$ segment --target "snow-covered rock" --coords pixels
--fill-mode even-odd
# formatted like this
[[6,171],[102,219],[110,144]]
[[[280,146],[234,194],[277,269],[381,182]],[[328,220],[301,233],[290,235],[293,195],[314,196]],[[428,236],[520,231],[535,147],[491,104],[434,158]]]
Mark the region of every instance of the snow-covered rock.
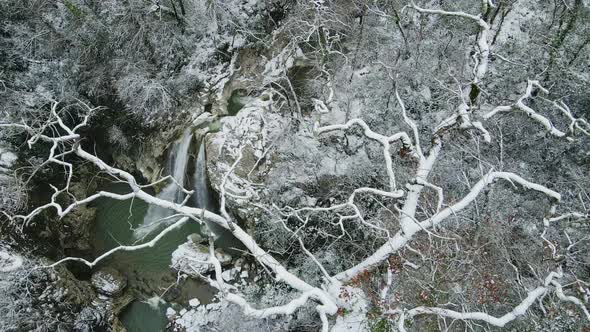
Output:
[[126,287],[127,283],[127,278],[118,271],[113,268],[109,267],[105,267],[96,272],[92,275],[91,280],[92,284],[98,292],[104,295],[109,296],[114,296],[118,294]]
[[204,263],[209,259],[209,250],[206,246],[194,243],[190,241],[179,246],[172,254],[172,267],[177,270],[191,275],[200,274],[204,274],[212,270],[213,268],[211,264]]
[[225,266],[231,263],[232,259],[232,256],[225,252],[223,249],[220,248],[215,250],[215,255],[220,262],[221,265]]
[[[206,263],[209,259],[209,248],[205,245],[195,243],[192,241],[188,241],[177,248],[172,254],[172,267],[189,275],[196,276],[202,275],[214,270],[214,266],[212,264]],[[226,265],[232,262],[232,257],[221,249],[215,249],[215,255],[222,265]]]
[[170,320],[174,318],[172,317],[175,317],[177,313],[173,308],[170,307],[166,309],[166,317]]
[[17,255],[9,253],[5,251],[0,251],[0,272],[11,272],[17,270],[21,268],[23,264],[23,261],[21,257]]
[[223,280],[227,282],[231,281],[233,279],[232,272],[231,270],[225,270],[224,272],[223,270],[222,276]]
[[7,168],[8,168],[12,167],[17,160],[18,159],[17,155],[13,152],[6,149],[0,147],[0,166]]
[[229,282],[235,279],[239,272],[234,268],[235,269],[230,269],[223,271],[222,276],[223,280],[227,282]]
[[192,307],[196,307],[200,305],[200,300],[196,298],[192,298],[194,299],[189,300],[189,305]]
[[15,212],[22,208],[26,202],[26,191],[27,189],[25,185],[16,175],[13,169],[18,159],[18,157],[11,149],[1,145],[4,142],[0,141],[0,206],[4,212],[10,213]]
[[178,330],[182,330],[194,332],[207,331],[246,331],[250,332],[265,331],[283,331],[287,330],[286,321],[283,316],[276,320],[272,319],[263,320],[247,318],[242,312],[242,309],[238,306],[223,300],[220,302],[216,302],[191,308],[190,310],[183,309],[180,316],[174,316],[172,322]]

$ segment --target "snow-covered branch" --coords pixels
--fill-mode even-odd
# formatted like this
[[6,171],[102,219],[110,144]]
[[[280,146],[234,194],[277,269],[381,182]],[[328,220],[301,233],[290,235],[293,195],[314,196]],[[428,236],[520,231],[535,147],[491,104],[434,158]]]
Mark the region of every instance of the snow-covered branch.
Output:
[[[117,251],[132,251],[152,246],[167,233],[179,226],[190,218],[200,222],[209,221],[231,230],[233,235],[249,250],[252,256],[274,273],[275,280],[283,282],[296,290],[309,295],[304,299],[311,298],[321,303],[318,307],[326,332],[328,328],[326,315],[336,314],[337,308],[333,299],[324,291],[311,285],[290,272],[278,261],[258,245],[254,238],[237,225],[232,225],[231,221],[222,216],[206,210],[187,206],[159,198],[144,191],[133,175],[126,171],[109,165],[98,157],[85,151],[79,143],[80,135],[75,132],[83,126],[79,124],[72,129],[65,124],[55,111],[53,123],[63,128],[67,135],[54,137],[43,134],[44,128],[36,130],[26,125],[18,125],[17,128],[25,129],[45,141],[53,143],[61,142],[69,143],[74,154],[106,173],[124,182],[128,185],[131,192],[127,194],[118,194],[102,191],[81,200],[76,200],[65,208],[58,202],[57,197],[63,192],[69,190],[68,186],[60,190],[54,187],[55,194],[51,197],[51,202],[37,208],[27,215],[11,216],[12,219],[19,218],[27,222],[43,211],[51,208],[55,209],[59,217],[63,217],[77,207],[91,202],[101,197],[106,197],[121,200],[136,198],[142,200],[147,203],[171,210],[185,217],[168,227],[149,242],[135,246],[119,246],[100,256],[92,262],[79,258],[67,257],[51,265],[52,266],[68,261],[78,261],[92,267],[106,257]],[[63,164],[64,162],[53,158],[51,162]],[[71,166],[68,171],[70,178],[72,173]],[[86,117],[82,125],[86,123]]]
[[479,16],[470,14],[463,12],[448,11],[437,9],[428,9],[417,6],[412,0],[411,4],[414,9],[421,13],[433,14],[449,16],[453,16],[465,18],[472,20],[477,23],[480,27],[485,28],[489,28],[488,24]]
[[421,178],[416,178],[415,180],[417,184],[427,187],[428,187],[436,191],[438,197],[437,204],[436,213],[439,213],[442,207],[443,201],[444,203],[444,198],[443,189],[440,187],[430,183]]
[[511,311],[500,317],[496,317],[483,312],[459,312],[447,309],[428,307],[417,307],[406,312],[407,317],[412,317],[423,314],[434,314],[443,317],[448,317],[453,319],[466,320],[479,320],[498,327],[504,327],[504,326],[518,317],[524,315],[537,299],[546,293],[547,289],[544,287],[538,287],[528,293],[525,299]]
[[147,242],[137,245],[131,245],[133,246],[126,245],[118,246],[104,253],[96,258],[92,262],[85,259],[76,257],[67,257],[56,262],[52,264],[45,266],[47,268],[51,268],[68,261],[73,261],[80,262],[86,265],[91,268],[95,266],[103,260],[108,257],[117,252],[124,251],[135,251],[147,248],[154,247],[160,239],[170,232],[180,227],[189,220],[189,217],[183,217],[177,221],[173,224],[167,227],[151,240]]
[[390,148],[391,144],[399,140],[402,144],[402,148],[408,151],[409,154],[417,158],[420,158],[416,151],[416,149],[407,133],[403,132],[396,133],[390,136],[385,136],[372,131],[368,125],[361,119],[352,119],[345,124],[339,125],[332,125],[315,128],[316,133],[320,134],[332,131],[342,130],[345,131],[356,125],[361,127],[364,131],[365,136],[378,142],[383,145],[383,153],[386,165],[386,169],[389,177],[390,188],[391,192],[396,191],[397,186],[393,169],[393,165]]
[[[533,92],[533,88],[537,87],[542,92],[546,94],[549,92],[540,85],[539,81],[533,80],[528,80],[525,92],[514,104],[505,106],[498,106],[483,116],[484,119],[488,119],[497,114],[503,112],[507,112],[515,110],[523,112],[530,118],[544,127],[548,133],[559,138],[564,137],[571,141],[571,137],[566,137],[566,133],[556,128],[548,118],[540,114],[524,103],[527,99],[531,98]],[[569,118],[574,120],[571,125],[573,134],[573,127],[577,124],[586,122],[583,120],[574,119],[569,111]],[[567,108],[557,104],[555,105],[564,112],[567,112]]]
[[415,122],[407,116],[405,105],[402,99],[400,98],[399,93],[397,87],[396,87],[395,91],[395,95],[399,105],[401,109],[404,120],[412,130],[413,136],[414,136],[416,153],[417,153],[419,158],[424,158],[424,157],[420,143],[420,140],[418,128]]
[[435,127],[434,131],[435,135],[439,135],[446,130],[454,126],[458,123],[460,129],[464,129],[466,130],[473,129],[479,131],[485,142],[491,142],[491,136],[480,121],[472,121],[469,114],[470,107],[464,102],[458,107],[457,111],[447,118],[443,120],[440,124]]
[[[413,237],[418,232],[435,226],[446,220],[450,216],[457,214],[471,204],[484,189],[495,182],[498,179],[502,179],[512,183],[517,183],[525,188],[543,193],[556,203],[562,199],[560,194],[544,186],[528,181],[513,173],[505,172],[491,172],[486,175],[472,187],[469,193],[456,203],[447,207],[432,217],[418,223],[414,221],[415,208],[416,204],[412,202],[408,202],[410,197],[419,196],[422,186],[420,186],[409,193],[404,208],[407,206],[407,211],[401,216],[407,218],[402,225],[402,230],[397,233],[370,256],[363,261],[347,270],[340,273],[335,276],[338,280],[344,281],[348,281],[364,271],[375,267],[384,261],[392,254],[404,247]],[[553,214],[554,207],[552,204],[551,209]]]
[[[452,16],[464,18],[474,21],[479,27],[479,34],[477,40],[478,50],[478,54],[475,58],[476,65],[473,72],[474,74],[472,84],[476,85],[479,84],[485,75],[488,69],[489,58],[490,54],[490,46],[488,40],[490,29],[490,25],[479,15],[474,15],[463,12],[448,11],[437,9],[427,9],[419,7],[412,0],[411,4],[413,9],[421,13],[448,16]],[[484,12],[488,6],[484,6]]]
[[562,101],[553,101],[553,105],[558,109],[570,120],[569,131],[570,135],[575,136],[577,131],[581,132],[587,136],[590,136],[590,125],[585,119],[581,118],[575,118],[572,113],[569,107]]
[[400,314],[398,325],[400,331],[406,331],[404,327],[405,320],[420,315],[429,314],[447,318],[462,320],[478,320],[497,327],[503,327],[519,317],[524,315],[536,301],[542,299],[547,293],[554,292],[560,300],[573,303],[579,307],[590,322],[590,315],[586,307],[578,298],[571,296],[566,296],[563,291],[561,284],[554,279],[563,278],[563,274],[560,268],[557,272],[553,271],[546,277],[543,284],[528,292],[525,298],[509,312],[499,317],[494,316],[484,312],[479,311],[471,312],[461,312],[443,308],[421,306],[408,310],[398,309],[388,312],[391,314]]
[[590,313],[586,307],[586,305],[579,299],[573,296],[569,296],[567,295],[563,292],[563,288],[561,284],[555,280],[552,280],[551,283],[555,288],[555,292],[558,298],[563,301],[570,302],[579,307],[582,311],[586,317],[587,320],[590,321]]
[[590,215],[577,212],[572,212],[568,213],[550,218],[546,218],[545,221],[548,227],[550,222],[555,222],[567,219],[577,220],[590,219]]

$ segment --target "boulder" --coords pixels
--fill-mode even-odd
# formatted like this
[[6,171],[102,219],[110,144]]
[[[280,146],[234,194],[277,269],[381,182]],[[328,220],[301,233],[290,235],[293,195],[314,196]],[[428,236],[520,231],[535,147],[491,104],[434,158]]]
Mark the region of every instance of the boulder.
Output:
[[[177,270],[192,276],[198,276],[206,274],[214,270],[214,266],[211,264],[205,263],[209,258],[209,249],[206,245],[194,243],[191,239],[189,241],[179,246],[172,254],[172,267]],[[231,263],[232,257],[221,249],[216,249],[215,254],[220,263],[225,266]]]
[[110,267],[106,267],[99,270],[92,275],[91,280],[93,286],[94,286],[98,293],[111,297],[118,295],[125,288],[127,284],[127,278],[118,271]]
[[196,307],[200,305],[201,304],[199,299],[195,298],[194,298],[190,300],[189,301],[189,305],[192,307]]

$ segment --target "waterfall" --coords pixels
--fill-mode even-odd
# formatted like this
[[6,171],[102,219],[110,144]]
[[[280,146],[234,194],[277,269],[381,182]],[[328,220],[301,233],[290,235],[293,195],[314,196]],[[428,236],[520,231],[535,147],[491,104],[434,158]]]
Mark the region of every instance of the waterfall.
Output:
[[[195,162],[195,172],[193,173],[192,184],[196,194],[193,196],[191,204],[195,207],[205,209],[209,211],[217,213],[218,211],[217,201],[209,184],[207,172],[205,139],[201,137],[198,153]],[[220,225],[205,221],[207,227],[215,236],[217,238],[226,232]],[[206,231],[201,229],[201,231],[205,236]]]
[[[176,181],[180,186],[185,186],[185,181],[191,143],[193,135],[192,128],[188,128],[183,134],[182,138],[175,143],[169,154],[167,164],[167,171]],[[134,237],[137,239],[143,238],[155,230],[175,222],[179,218],[169,218],[175,213],[171,210],[154,205],[150,205],[144,218],[142,225],[134,230]],[[169,181],[168,185],[156,196],[161,199],[181,203],[185,197],[181,187],[179,187],[175,182]]]
[[215,212],[214,200],[212,196],[211,190],[208,184],[206,161],[205,143],[203,138],[200,144],[198,154],[196,159],[195,170],[193,177],[193,183],[195,191],[194,201],[193,203],[195,207],[199,208],[203,208],[209,211]]
[[[194,193],[187,204],[194,207],[202,208],[215,213],[218,213],[218,203],[208,181],[206,159],[206,150],[204,137],[196,137],[200,141],[198,152],[196,158],[193,158],[194,162],[194,171],[191,178],[186,176],[188,165],[190,159],[191,144],[193,136],[191,128],[189,128],[184,133],[181,139],[175,142],[169,154],[166,168],[169,174],[175,178],[178,183],[184,186],[189,190],[191,185]],[[143,220],[142,225],[136,228],[133,235],[135,239],[141,239],[156,231],[177,221],[179,217],[172,218],[174,211],[154,205],[150,205]],[[166,200],[181,203],[186,197],[181,188],[173,182],[169,182],[167,186],[156,197]],[[206,222],[208,228],[214,235],[216,239],[223,235],[225,243],[228,237],[233,237],[222,227],[213,223]],[[208,232],[202,228],[201,232],[205,235]],[[230,240],[227,244],[235,242]]]

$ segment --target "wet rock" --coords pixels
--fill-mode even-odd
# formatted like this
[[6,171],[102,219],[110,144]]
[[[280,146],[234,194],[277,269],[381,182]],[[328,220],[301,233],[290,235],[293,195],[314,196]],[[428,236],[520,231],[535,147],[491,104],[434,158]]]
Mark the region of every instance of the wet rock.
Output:
[[113,317],[113,320],[111,326],[111,331],[114,332],[125,332],[127,331],[123,324],[117,317]]
[[57,301],[58,301],[58,304],[66,303],[72,306],[82,308],[89,305],[94,299],[96,295],[90,283],[76,279],[74,275],[62,265],[57,267],[56,268],[57,275],[49,277],[55,281],[55,282],[53,287],[48,287],[40,297],[44,296],[44,295]]
[[181,295],[182,297],[182,286],[178,284],[175,284],[169,288],[167,292],[163,295],[163,299],[167,302],[175,302]]
[[138,171],[150,182],[154,182],[160,178],[162,170],[162,160],[168,147],[168,143],[174,141],[176,136],[178,135],[178,131],[185,128],[186,123],[182,122],[183,126],[171,126],[168,130],[151,132],[149,136],[137,144],[133,145],[130,149],[125,149],[114,151],[112,156],[117,165],[126,170],[134,170]]
[[131,292],[127,291],[121,296],[120,296],[113,300],[111,308],[111,310],[114,315],[118,315],[134,300],[134,296],[129,293]]
[[[85,206],[80,206],[73,210],[61,219],[52,224],[57,226],[54,232],[56,233],[59,239],[60,247],[65,250],[67,255],[84,256],[90,256],[92,251],[91,238],[97,209]],[[94,174],[90,168],[84,167],[77,171],[80,177],[77,181],[73,181],[69,188],[70,193],[79,199],[86,197],[95,193],[97,188],[95,181],[91,180]]]
[[117,316],[123,309],[126,306],[133,300],[133,296],[128,294],[114,300],[111,298],[104,296],[100,296],[93,301],[90,305],[82,309],[82,311],[78,314],[74,323],[74,330],[79,332],[94,331],[121,332],[126,332],[125,328]]
[[189,235],[188,239],[194,243],[195,244],[203,244],[207,243],[208,240],[204,237],[201,235],[197,233],[192,233],[194,234]]
[[99,293],[111,297],[115,296],[118,294],[126,287],[127,283],[126,277],[116,270],[112,268],[107,267],[102,269],[101,269],[93,274],[91,280],[92,284],[96,289]]

